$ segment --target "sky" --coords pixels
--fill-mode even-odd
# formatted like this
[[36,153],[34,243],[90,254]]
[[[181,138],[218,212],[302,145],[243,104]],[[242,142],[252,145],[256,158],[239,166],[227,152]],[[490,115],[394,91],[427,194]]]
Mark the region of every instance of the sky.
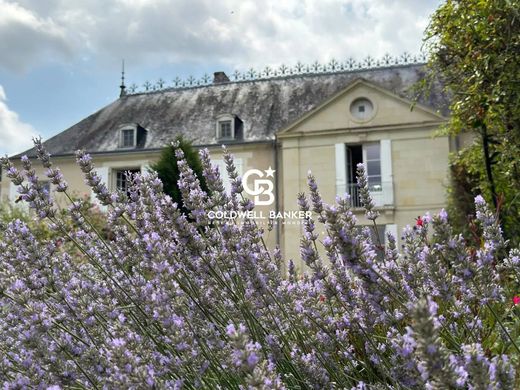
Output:
[[121,79],[121,62],[125,60],[126,84],[142,86],[146,81],[153,83],[162,78],[169,86],[177,76],[184,80],[191,75],[198,78],[221,70],[231,75],[235,70],[242,71],[302,63],[326,63],[333,59],[343,61],[351,57],[361,60],[369,56],[380,58],[386,53],[396,56],[405,52],[416,54],[421,51],[423,34],[431,14],[442,0],[142,0],[0,0],[0,155],[19,153],[31,146],[31,137],[40,136],[45,140],[64,130],[118,98]]

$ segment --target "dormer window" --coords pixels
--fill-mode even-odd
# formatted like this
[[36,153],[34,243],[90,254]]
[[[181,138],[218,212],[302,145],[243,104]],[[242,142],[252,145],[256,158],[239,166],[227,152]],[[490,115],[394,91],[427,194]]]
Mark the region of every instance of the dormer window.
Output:
[[134,128],[126,128],[121,130],[120,141],[120,147],[123,148],[132,148],[136,146],[136,132]]
[[242,139],[243,128],[243,124],[242,120],[235,115],[229,114],[224,114],[217,117],[216,130],[216,136],[217,140],[221,141],[238,140]]
[[147,130],[143,127],[137,123],[126,123],[120,125],[117,130],[118,143],[117,144],[119,149],[131,149],[135,148],[138,149],[146,147]]
[[233,123],[229,120],[225,121],[220,121],[219,124],[219,138],[222,139],[233,139],[232,124]]

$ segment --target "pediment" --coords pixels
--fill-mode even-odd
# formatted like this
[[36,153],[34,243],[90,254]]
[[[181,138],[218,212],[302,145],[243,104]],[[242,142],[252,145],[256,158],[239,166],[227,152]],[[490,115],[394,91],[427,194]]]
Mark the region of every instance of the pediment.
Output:
[[387,127],[433,124],[444,122],[446,118],[426,107],[403,98],[387,90],[361,79],[360,78],[347,87],[298,119],[278,133],[279,136],[339,130],[380,128]]

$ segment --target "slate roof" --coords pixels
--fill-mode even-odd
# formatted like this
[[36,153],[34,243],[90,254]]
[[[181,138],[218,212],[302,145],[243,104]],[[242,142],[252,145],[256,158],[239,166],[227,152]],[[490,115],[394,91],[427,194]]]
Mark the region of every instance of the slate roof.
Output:
[[[320,74],[309,74],[280,77],[269,79],[241,81],[178,89],[170,89],[124,96],[43,143],[52,155],[70,155],[80,148],[92,153],[118,150],[118,130],[124,123],[137,123],[148,131],[143,145],[133,150],[138,151],[163,148],[179,133],[190,139],[197,145],[209,145],[217,143],[215,128],[217,115],[226,114],[236,114],[243,122],[243,142],[266,141],[274,139],[275,132],[287,126],[356,80],[362,78],[404,98],[412,98],[411,86],[424,77],[424,65],[412,64],[372,69]],[[447,98],[436,88],[427,98],[419,99],[420,103],[443,114],[447,113]],[[32,148],[23,154],[34,155]]]

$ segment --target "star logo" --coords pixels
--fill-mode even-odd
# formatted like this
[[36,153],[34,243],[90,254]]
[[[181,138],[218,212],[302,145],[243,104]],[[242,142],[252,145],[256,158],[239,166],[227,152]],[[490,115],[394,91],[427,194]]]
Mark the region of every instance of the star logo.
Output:
[[268,169],[264,171],[266,173],[266,177],[273,177],[274,179],[274,174],[275,170],[272,169],[270,165]]

